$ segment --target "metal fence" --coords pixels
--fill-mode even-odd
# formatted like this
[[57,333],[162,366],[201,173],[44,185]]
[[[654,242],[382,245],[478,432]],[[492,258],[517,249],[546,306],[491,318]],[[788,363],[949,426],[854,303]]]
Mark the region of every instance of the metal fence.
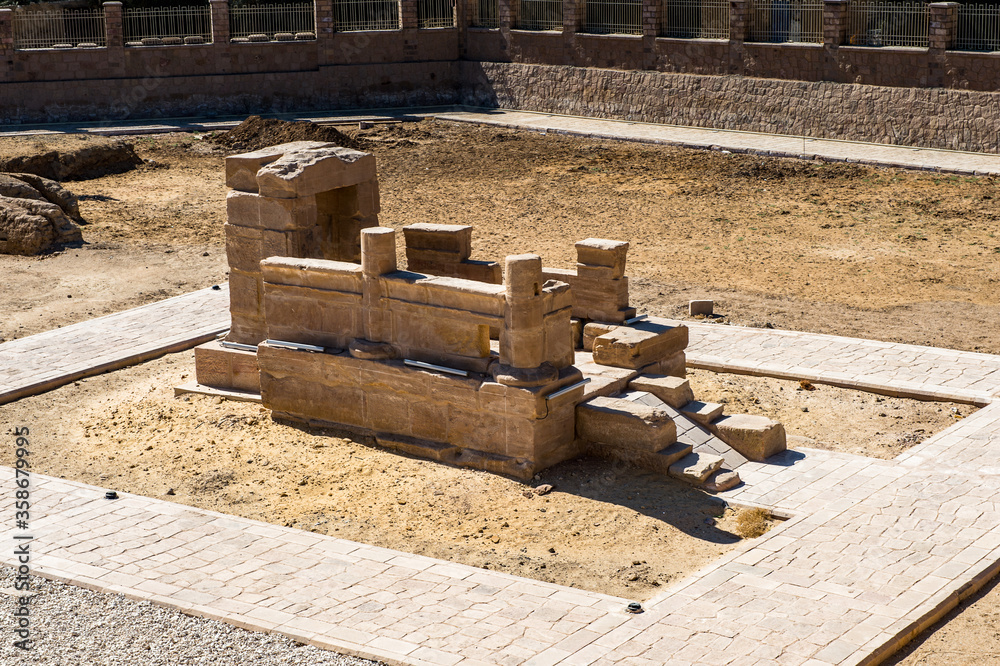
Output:
[[563,27],[563,5],[562,0],[520,0],[517,28],[523,30],[535,30],[539,31],[556,30],[561,31]]
[[472,5],[473,13],[470,23],[473,27],[496,29],[500,27],[499,16],[499,0],[478,0]]
[[454,9],[452,0],[417,0],[418,28],[422,29],[433,28],[448,28],[455,26]]
[[106,47],[105,17],[103,9],[85,9],[81,10],[27,11],[21,10],[15,11],[12,24],[14,48],[18,50],[32,49]]
[[902,3],[852,2],[848,8],[848,40],[850,44],[864,46],[929,47],[929,18],[927,5],[919,2]]
[[123,29],[126,46],[141,45],[145,40],[165,39],[182,43],[206,43],[212,40],[211,10],[209,6],[192,6],[188,7],[161,7],[125,8],[123,16]]
[[821,0],[755,0],[750,9],[749,32],[749,41],[779,43],[791,42],[810,43],[823,43],[823,13],[824,5]]
[[1000,6],[994,5],[972,4],[961,4],[958,9],[954,49],[966,51],[1000,51]]
[[233,40],[254,42],[271,41],[288,41],[294,39],[315,39],[315,16],[313,4],[309,3],[234,6],[230,8],[230,35]]
[[335,26],[338,31],[368,31],[395,30],[400,29],[399,0],[334,0],[333,11]]
[[642,34],[642,0],[586,0],[584,32],[595,34]]
[[730,39],[730,0],[665,0],[662,35],[668,37],[698,39]]

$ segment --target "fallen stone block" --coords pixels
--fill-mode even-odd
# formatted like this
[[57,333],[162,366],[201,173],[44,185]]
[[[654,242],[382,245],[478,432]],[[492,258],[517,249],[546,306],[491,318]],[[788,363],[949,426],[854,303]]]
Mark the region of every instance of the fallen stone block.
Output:
[[688,327],[681,325],[671,325],[660,321],[641,322],[633,326],[621,326],[594,339],[593,348],[593,357],[595,363],[617,367],[636,369],[651,365],[683,351],[688,343]]
[[771,456],[786,450],[786,434],[782,424],[766,417],[757,415],[738,414],[738,415],[725,416],[710,424],[709,428],[721,439],[734,449],[750,460],[761,462]]
[[694,485],[701,485],[724,464],[724,458],[715,455],[692,452],[669,467],[669,475]]
[[643,374],[633,380],[629,384],[629,390],[649,392],[665,403],[676,409],[678,409],[694,400],[693,392],[688,381],[678,377],[656,374]]
[[701,315],[706,316],[711,316],[714,312],[714,300],[691,300],[689,303],[689,316],[697,316]]
[[676,442],[676,426],[670,417],[664,410],[617,398],[598,397],[578,406],[576,412],[577,435],[586,440],[597,443],[655,453]]
[[710,475],[706,481],[702,484],[702,488],[710,492],[723,492],[737,486],[742,482],[738,472],[723,468],[721,468]]
[[317,148],[330,147],[334,144],[312,141],[299,141],[272,146],[251,152],[230,156],[225,159],[226,177],[226,183],[227,187],[245,192],[258,192],[257,173],[262,166],[278,159],[286,153]]

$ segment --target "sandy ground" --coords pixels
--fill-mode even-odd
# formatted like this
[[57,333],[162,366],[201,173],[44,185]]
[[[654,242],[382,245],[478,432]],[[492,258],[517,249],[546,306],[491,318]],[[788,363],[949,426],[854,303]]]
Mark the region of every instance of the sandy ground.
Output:
[[[353,132],[378,158],[382,195],[381,224],[398,228],[417,221],[474,224],[474,258],[498,259],[509,253],[538,252],[550,266],[572,266],[574,241],[591,236],[629,239],[633,305],[656,314],[681,318],[689,298],[713,297],[724,322],[821,332],[1000,353],[996,180],[714,153],[428,122]],[[190,354],[183,353],[0,408],[0,425],[30,424],[46,433],[37,471],[141,493],[641,600],[731,547],[736,539],[731,512],[710,526],[704,520],[723,512],[714,499],[675,483],[597,461],[580,461],[549,470],[538,482],[557,486],[550,495],[525,497],[526,487],[509,480],[397,456],[341,438],[273,423],[254,405],[174,400],[167,388],[193,374]],[[68,184],[81,198],[86,245],[38,258],[0,257],[0,337],[19,337],[217,283],[227,277],[222,236],[225,196],[222,149],[195,134],[132,138],[146,165],[136,171]],[[824,386],[806,394],[787,381],[691,373],[698,397],[727,402],[727,412],[764,413],[785,422],[796,443],[888,458],[971,412],[969,407],[881,398]],[[927,640],[905,663],[987,663],[1000,596],[992,591]],[[982,647],[977,661],[953,661],[967,646]],[[381,530],[385,516],[402,529]]]

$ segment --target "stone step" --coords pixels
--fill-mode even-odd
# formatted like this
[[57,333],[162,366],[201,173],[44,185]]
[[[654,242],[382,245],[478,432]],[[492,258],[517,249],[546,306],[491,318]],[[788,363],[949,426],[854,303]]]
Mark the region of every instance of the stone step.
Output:
[[692,420],[704,426],[707,426],[721,417],[724,409],[723,405],[715,403],[708,403],[696,400],[692,400],[679,408],[679,411]]
[[724,459],[719,456],[708,454],[691,452],[669,467],[669,475],[695,485],[701,485],[724,464]]
[[722,492],[738,486],[742,482],[738,472],[722,467],[710,475],[701,487],[710,492]]
[[605,397],[596,397],[576,407],[576,430],[579,437],[590,442],[643,452],[656,453],[676,442],[676,426],[667,412],[662,409],[619,398]]
[[708,425],[709,429],[732,448],[750,460],[760,462],[771,456],[786,450],[786,435],[783,425],[779,422],[763,416],[743,414],[720,417]]
[[688,380],[673,376],[657,374],[642,374],[631,381],[628,386],[629,390],[650,392],[664,403],[676,409],[680,408],[694,400],[694,396]]

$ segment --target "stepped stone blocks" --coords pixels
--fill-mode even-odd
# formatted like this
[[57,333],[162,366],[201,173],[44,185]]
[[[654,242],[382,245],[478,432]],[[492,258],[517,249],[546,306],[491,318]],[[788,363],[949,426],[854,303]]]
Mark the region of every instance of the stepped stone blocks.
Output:
[[406,249],[407,267],[411,271],[480,281],[499,285],[503,280],[501,264],[491,261],[477,261],[471,259],[472,245],[471,247],[472,227],[467,225],[454,225],[421,223],[407,226],[403,228]]
[[621,323],[635,316],[636,310],[629,306],[628,278],[624,275],[628,246],[627,242],[590,238],[576,243],[577,257],[576,271],[563,269],[545,269],[544,277],[569,283],[573,292],[573,316],[583,320],[614,323]]
[[771,456],[786,450],[786,434],[782,424],[766,417],[755,415],[739,414],[720,418],[709,425],[710,429],[727,444],[750,460],[761,462]]
[[591,442],[647,452],[655,453],[676,442],[676,425],[666,412],[643,404],[612,397],[597,397],[579,406],[577,410],[577,430],[580,437]]
[[626,368],[638,369],[666,360],[683,351],[688,343],[688,330],[686,326],[656,318],[652,318],[629,326],[621,326],[594,338],[593,345],[593,353],[594,361],[600,364]]
[[695,485],[700,485],[707,481],[710,476],[722,467],[724,459],[715,455],[692,452],[682,458],[669,467],[669,473],[674,477]]
[[694,400],[694,395],[688,380],[668,375],[644,374],[629,382],[629,390],[649,392],[670,406],[678,409]]

